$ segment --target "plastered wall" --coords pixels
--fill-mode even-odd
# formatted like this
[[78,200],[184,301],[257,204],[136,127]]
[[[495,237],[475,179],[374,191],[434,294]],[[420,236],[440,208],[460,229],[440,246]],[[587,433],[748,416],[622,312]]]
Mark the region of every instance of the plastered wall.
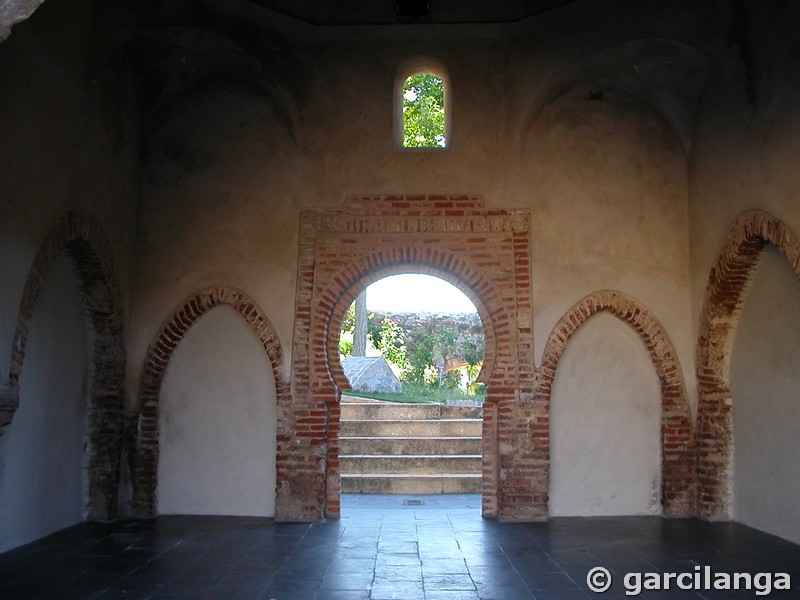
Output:
[[[150,129],[143,157],[141,215],[129,343],[128,407],[135,409],[140,368],[148,345],[166,310],[207,285],[231,285],[246,291],[263,308],[287,349],[291,340],[297,339],[295,313],[299,245],[307,244],[299,226],[300,209],[340,209],[349,194],[478,194],[488,210],[517,208],[531,212],[533,319],[521,327],[533,327],[534,361],[539,361],[552,328],[571,306],[597,289],[618,289],[640,300],[664,325],[675,346],[690,389],[692,344],[689,322],[686,155],[679,141],[659,118],[630,96],[606,91],[601,100],[590,100],[588,85],[575,85],[511,131],[509,105],[522,99],[503,97],[507,77],[530,79],[535,64],[527,54],[492,41],[454,39],[428,46],[425,51],[447,67],[453,91],[453,124],[450,150],[431,153],[397,152],[392,143],[393,74],[419,46],[396,42],[342,40],[333,46],[297,45],[297,70],[303,81],[285,81],[292,119],[287,128],[279,101],[231,86],[220,89],[199,89],[175,98]],[[602,369],[592,365],[586,379],[606,377]],[[649,444],[661,444],[657,427]],[[287,375],[297,367],[289,354]]]
[[733,410],[734,466],[733,516],[737,520],[800,544],[800,467],[797,460],[800,450],[796,427],[800,421],[800,350],[796,342],[800,321],[800,283],[785,258],[774,248],[767,248],[745,301],[735,338],[731,362],[731,390],[734,401]]
[[[15,421],[0,436],[0,462],[3,466],[0,535],[0,548],[8,549],[84,519],[88,515],[103,518],[116,512],[116,491],[101,501],[97,486],[88,486],[89,473],[119,473],[119,443],[111,442],[97,461],[91,444],[102,436],[119,437],[114,420],[98,418],[90,429],[84,422],[106,411],[106,403],[98,403],[99,412],[87,410],[87,395],[107,397],[118,384],[100,379],[88,381],[86,369],[116,353],[116,360],[124,361],[120,329],[110,326],[121,347],[103,344],[104,350],[93,356],[91,346],[97,338],[86,314],[87,306],[104,304],[103,277],[126,290],[124,295],[114,294],[117,309],[127,308],[130,259],[134,236],[138,162],[129,92],[123,78],[109,77],[103,69],[93,72],[88,59],[94,2],[48,2],[29,20],[14,27],[14,34],[0,44],[0,247],[0,383],[3,399],[20,402]],[[77,219],[63,219],[72,210],[93,216],[104,240],[113,240],[107,247],[87,249],[85,239],[60,254],[66,244],[93,228],[77,225]],[[75,260],[66,261],[66,255],[78,260],[85,273],[94,270],[96,275],[83,278],[94,285],[89,303],[74,271]],[[93,482],[112,491],[119,483],[95,477]],[[110,325],[115,320],[106,305],[102,319]],[[101,251],[108,271],[91,257]],[[13,378],[21,367],[22,377],[16,383]],[[95,372],[107,374],[102,366]]]
[[[797,72],[797,44],[789,33],[799,17],[795,6],[784,4],[775,6],[768,17],[750,5],[742,14],[749,36],[748,47],[739,46],[750,67],[743,95],[735,93],[737,88],[718,71],[711,75],[698,104],[689,167],[689,210],[691,261],[692,322],[698,341],[698,379],[711,374],[699,396],[705,408],[698,418],[700,495],[712,501],[699,508],[702,517],[724,519],[737,511],[734,462],[739,451],[732,419],[736,419],[737,392],[730,377],[748,378],[751,374],[728,372],[731,349],[743,351],[732,343],[739,325],[739,310],[747,306],[746,293],[761,247],[767,242],[779,245],[791,262],[796,264],[796,236],[800,222],[798,196],[800,188],[797,171],[790,164],[800,145],[797,96],[799,81],[792,74]],[[779,364],[758,363],[765,369],[780,369]],[[798,425],[797,418],[787,414],[786,424]],[[771,317],[779,322],[785,317],[779,313]],[[779,233],[778,238],[770,236],[769,229]],[[723,291],[709,297],[709,290]],[[710,475],[703,474],[711,464]],[[736,265],[737,252],[742,261]],[[748,220],[755,225],[743,226]],[[710,421],[702,415],[713,415]],[[781,22],[787,27],[774,27]]]
[[268,359],[258,340],[242,318],[230,307],[217,307],[200,319],[189,331],[173,355],[163,383],[160,433],[161,445],[158,478],[158,512],[165,514],[216,514],[273,516],[275,499],[275,439],[277,425],[275,385]]
[[[502,89],[501,80],[525,71],[527,57],[512,55],[513,74],[501,69],[468,70],[469,59],[503,62],[492,43],[444,43],[435,55],[450,68],[454,96],[452,149],[436,153],[405,153],[393,151],[391,118],[393,71],[410,53],[400,44],[345,43],[322,56],[312,52],[302,64],[311,90],[292,138],[278,119],[273,101],[234,90],[202,91],[177,99],[155,128],[147,149],[143,175],[141,226],[130,355],[140,358],[167,305],[174,305],[199,286],[222,284],[240,286],[264,306],[282,339],[291,339],[294,322],[290,309],[296,278],[299,209],[304,208],[339,208],[348,194],[480,194],[488,208],[529,208],[532,216],[534,299],[534,340],[539,358],[554,323],[579,299],[597,289],[619,289],[642,300],[664,322],[687,364],[692,352],[691,332],[683,325],[689,320],[686,158],[679,144],[656,118],[625,97],[608,94],[600,102],[587,100],[588,88],[581,86],[547,106],[526,129],[505,137],[497,135],[507,117],[504,104],[485,91]],[[366,57],[354,65],[352,55]]]
[[[238,287],[251,295],[271,320],[287,354],[286,375],[292,374],[291,341],[294,337],[300,209],[340,207],[348,193],[479,194],[487,208],[520,208],[531,213],[534,361],[538,360],[553,326],[573,304],[596,289],[615,288],[639,299],[661,319],[678,348],[682,366],[690,364],[687,281],[688,252],[686,162],[680,143],[656,114],[626,94],[607,91],[601,100],[590,98],[590,85],[575,85],[535,108],[523,91],[548,78],[569,52],[559,46],[549,55],[532,52],[523,45],[456,35],[430,43],[343,39],[334,44],[307,41],[302,35],[284,50],[292,69],[268,73],[276,85],[266,94],[236,84],[196,86],[174,93],[152,117],[140,123],[139,150],[142,161],[130,299],[131,311],[126,333],[128,356],[126,386],[127,410],[137,412],[143,359],[154,335],[170,311],[202,287],[217,285]],[[438,153],[404,153],[393,150],[392,109],[396,68],[416,54],[430,55],[448,69],[453,91],[453,127],[450,150]],[[585,28],[586,39],[600,39],[604,33]],[[602,377],[600,370],[586,376]]]
[[543,109],[526,133],[523,159],[526,196],[524,201],[533,207],[534,290],[537,357],[541,352],[550,330],[573,302],[598,289],[608,288],[628,292],[649,307],[666,326],[681,355],[689,355],[693,340],[679,324],[689,319],[686,271],[688,262],[686,157],[678,142],[663,126],[630,98],[606,91],[600,100],[588,100],[591,86],[583,85],[562,94]]
[[21,381],[20,407],[13,422],[6,428],[0,442],[0,551],[7,550],[81,521],[84,515],[85,479],[83,457],[88,378],[87,328],[76,278],[70,261],[63,254],[56,262],[46,280],[32,318],[27,358]]
[[[761,11],[754,2],[735,15],[725,3],[634,3],[582,13],[582,3],[512,26],[340,30],[302,25],[255,7],[213,5],[223,13],[206,22],[179,3],[136,5],[50,0],[0,45],[0,373],[8,373],[23,287],[43,238],[70,208],[81,207],[94,216],[115,260],[109,275],[119,288],[126,367],[124,390],[128,429],[138,427],[144,400],[157,400],[158,389],[141,389],[148,358],[159,361],[159,333],[173,311],[204,288],[241,289],[270,322],[269,347],[282,351],[280,396],[290,408],[294,380],[299,248],[306,242],[300,227],[301,210],[339,210],[349,195],[459,194],[479,197],[487,211],[516,208],[530,215],[530,262],[520,267],[532,291],[532,308],[516,325],[532,337],[532,356],[522,367],[531,376],[545,362],[551,333],[575,304],[603,289],[622,292],[629,323],[646,311],[648,320],[638,332],[651,340],[650,355],[662,353],[661,392],[670,411],[697,410],[696,375],[700,325],[711,273],[733,220],[745,210],[760,209],[800,232],[799,173],[793,161],[800,151],[795,10],[789,2]],[[445,152],[398,152],[393,148],[392,107],[396,70],[414,56],[429,56],[448,71],[453,96],[451,144]],[[612,396],[628,386],[610,378],[604,358],[623,340],[612,333],[626,326],[595,321],[575,333],[576,354],[544,376],[559,378],[551,396],[543,392],[527,424],[530,438],[546,446],[549,441],[533,415],[593,396],[589,381]],[[195,440],[166,447],[164,489],[181,481]],[[167,394],[190,394],[217,410],[209,393],[189,387],[191,361],[176,354],[186,370],[166,387]],[[631,361],[629,409],[644,397],[652,365]],[[222,326],[181,346],[196,359],[209,360],[208,340],[226,341]],[[555,491],[562,465],[582,464],[584,449],[557,447]],[[656,441],[643,427],[633,443],[650,458]],[[215,510],[248,511],[229,499],[205,495]],[[639,487],[627,510],[647,513],[644,488]],[[128,445],[121,470],[135,469],[137,447]],[[655,481],[651,459],[634,484]],[[258,395],[270,396],[269,382],[248,381]],[[234,25],[246,21],[258,28],[257,41]],[[639,422],[626,408],[608,421]],[[505,390],[511,404],[531,390]],[[223,361],[226,376],[240,382],[233,364]],[[131,484],[121,483],[123,513]],[[505,456],[529,452],[526,447],[506,449]],[[526,421],[515,403],[509,413]],[[191,510],[176,500],[170,510]],[[195,432],[211,431],[199,419]],[[159,419],[156,407],[145,418]],[[297,432],[278,431],[287,440]],[[185,410],[184,419],[202,418]]]
[[797,150],[800,137],[800,125],[797,121],[797,109],[794,98],[783,96],[794,94],[789,86],[782,91],[780,105],[769,114],[752,116],[749,124],[718,78],[709,83],[695,134],[697,139],[690,169],[690,213],[693,314],[695,327],[698,321],[709,271],[721,251],[726,232],[732,221],[745,210],[759,209],[778,218],[796,233],[800,228],[800,209],[796,198],[800,185],[796,171],[786,162]]
[[[800,231],[800,203],[796,200],[800,189],[800,174],[792,163],[800,145],[800,114],[798,96],[800,81],[796,76],[798,64],[797,41],[790,32],[798,19],[797,7],[791,4],[775,5],[769,17],[752,8],[745,13],[750,36],[749,59],[752,63],[746,98],[736,92],[736,88],[717,71],[708,80],[698,106],[689,165],[689,221],[690,225],[693,322],[697,327],[709,272],[721,249],[726,230],[737,215],[747,210],[760,209],[778,218],[794,232]],[[782,22],[786,27],[775,27]]]
[[[560,361],[553,387],[550,412],[551,461],[549,510],[551,516],[584,516],[650,514],[661,514],[660,388],[652,364],[639,338],[624,324],[610,315],[599,314],[590,318],[571,338]],[[601,381],[595,375],[598,371],[606,374]]]
[[28,20],[14,27],[14,34],[0,44],[0,215],[0,251],[3,261],[0,283],[0,372],[4,378],[8,375],[12,341],[25,281],[41,242],[66,212],[74,208],[86,208],[102,222],[106,235],[112,240],[119,270],[113,274],[127,290],[134,236],[138,170],[138,151],[135,145],[134,108],[123,78],[117,78],[104,70],[94,71],[89,67],[88,50],[92,34],[93,1],[73,0],[68,2],[47,2]]
[[233,91],[218,91],[176,100],[163,125],[152,137],[142,183],[141,226],[137,257],[139,261],[133,298],[129,375],[129,403],[134,403],[144,353],[158,326],[170,310],[199,289],[212,285],[236,286],[254,297],[266,310],[281,340],[292,340],[300,197],[304,197],[304,187],[297,182],[306,179],[306,168],[283,125],[275,118],[273,107],[265,100]]

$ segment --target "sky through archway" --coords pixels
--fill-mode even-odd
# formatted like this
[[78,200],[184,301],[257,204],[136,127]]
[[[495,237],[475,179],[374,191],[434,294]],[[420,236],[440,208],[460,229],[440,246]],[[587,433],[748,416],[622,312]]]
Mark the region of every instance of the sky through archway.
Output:
[[419,274],[403,274],[385,277],[367,287],[367,310],[410,313],[421,312],[444,313],[473,313],[478,311],[466,295],[451,284],[434,276]]

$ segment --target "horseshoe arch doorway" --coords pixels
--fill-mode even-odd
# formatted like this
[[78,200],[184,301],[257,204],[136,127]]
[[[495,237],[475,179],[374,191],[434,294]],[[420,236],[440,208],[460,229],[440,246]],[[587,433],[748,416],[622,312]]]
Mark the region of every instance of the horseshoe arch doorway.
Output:
[[[470,298],[478,309],[485,330],[486,354],[480,378],[486,385],[482,431],[483,444],[482,515],[519,520],[546,517],[546,496],[537,496],[538,477],[511,489],[498,484],[503,469],[514,469],[519,458],[510,452],[501,457],[498,447],[508,447],[524,432],[514,413],[518,403],[534,404],[533,369],[520,369],[520,365],[533,365],[529,214],[524,210],[487,209],[478,196],[349,196],[341,210],[304,211],[301,216],[293,369],[293,413],[286,436],[279,435],[278,472],[284,482],[278,489],[276,517],[285,520],[306,520],[338,516],[341,486],[339,456],[340,390],[350,387],[339,363],[338,331],[346,311],[360,291],[373,282],[390,275],[411,272],[434,275],[456,286]],[[546,465],[531,464],[537,459],[526,458],[532,471],[546,473]],[[527,499],[515,505],[515,497]]]

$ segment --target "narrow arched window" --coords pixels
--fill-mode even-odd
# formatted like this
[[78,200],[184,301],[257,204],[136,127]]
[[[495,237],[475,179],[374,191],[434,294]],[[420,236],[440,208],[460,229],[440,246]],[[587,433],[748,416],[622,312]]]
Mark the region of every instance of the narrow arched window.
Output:
[[433,73],[422,72],[413,74],[405,80],[402,90],[403,138],[403,148],[442,148],[446,146],[445,107],[445,99],[444,80],[440,77]]
[[447,72],[443,65],[434,59],[426,57],[415,57],[405,62],[398,70],[395,81],[394,122],[395,133],[394,138],[396,148],[402,150],[441,150],[450,147],[450,130],[451,118],[450,85]]

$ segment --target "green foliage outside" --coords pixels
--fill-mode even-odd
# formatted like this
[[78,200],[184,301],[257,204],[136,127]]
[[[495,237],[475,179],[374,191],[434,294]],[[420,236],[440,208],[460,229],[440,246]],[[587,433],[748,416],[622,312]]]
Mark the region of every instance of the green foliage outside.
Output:
[[359,392],[348,390],[343,390],[343,394],[349,396],[368,398],[393,402],[410,403],[432,403],[451,404],[466,401],[481,404],[484,398],[484,391],[483,386],[479,386],[475,394],[469,394],[457,388],[438,388],[427,385],[419,386],[403,383],[403,394],[394,394]]
[[466,371],[468,379],[467,384],[467,391],[472,394],[477,394],[479,390],[482,390],[482,384],[477,383],[477,378],[480,372],[481,365],[485,356],[485,340],[482,330],[479,335],[474,335],[463,341],[460,347],[462,357],[467,362]]
[[[407,368],[405,334],[402,328],[392,319],[385,317],[379,320],[374,314],[370,313],[367,320],[367,340],[386,360],[395,365],[402,371]],[[348,335],[340,335],[339,350],[341,356],[352,356],[352,335],[355,329],[355,304],[353,303],[348,309],[343,322],[341,332]]]
[[403,88],[403,146],[409,148],[444,147],[446,142],[445,130],[444,83],[440,77],[430,73],[418,73],[409,77],[405,82]]
[[444,368],[447,354],[456,352],[457,332],[450,327],[436,327],[426,331],[419,331],[415,341],[415,346],[409,357],[410,368],[403,375],[402,380],[412,384],[421,385],[426,384],[452,388],[458,386],[458,380],[452,376],[448,378]]
[[[435,320],[411,327],[410,331],[405,331],[398,322],[388,317],[379,318],[371,312],[368,316],[367,336],[369,344],[397,369],[403,386],[403,402],[444,402],[461,399],[482,400],[483,386],[475,382],[485,355],[485,341],[482,328],[472,327],[458,331],[450,324]],[[355,303],[348,310],[342,325],[339,344],[340,356],[345,357],[352,355],[352,337],[355,327]],[[446,371],[447,358],[452,355],[461,356],[467,364],[463,368],[466,373],[466,382],[462,381],[461,370]],[[398,400],[397,395],[358,393],[354,395]],[[462,383],[466,383],[466,390],[459,388]]]

